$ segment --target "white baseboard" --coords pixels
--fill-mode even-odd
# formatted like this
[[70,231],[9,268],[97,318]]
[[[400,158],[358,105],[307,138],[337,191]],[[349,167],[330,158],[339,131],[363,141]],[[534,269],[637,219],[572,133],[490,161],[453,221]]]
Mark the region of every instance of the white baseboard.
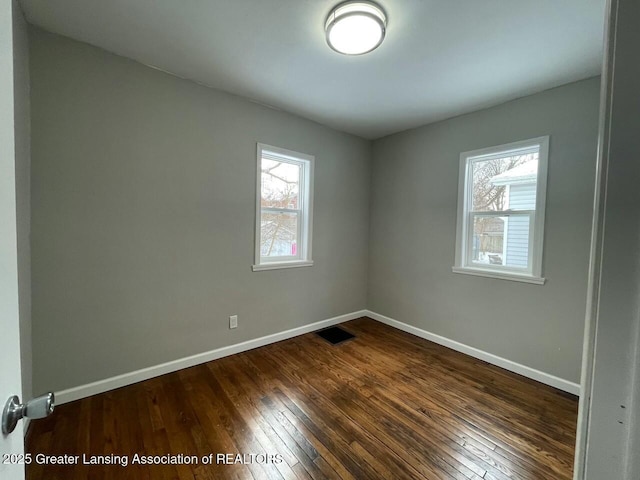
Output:
[[575,395],[580,395],[580,385],[506,359],[410,325],[368,310],[361,310],[266,336],[172,361],[57,392],[55,396],[58,405],[84,398],[186,368],[305,334],[323,328],[365,316],[398,329],[487,362]]
[[457,351],[479,359],[534,380],[572,394],[576,395],[580,395],[580,385],[555,376],[512,361],[478,349],[447,338],[421,329],[374,312],[366,310],[366,316],[385,324]]
[[270,335],[228,346],[150,367],[61,391],[55,393],[56,404],[59,405],[149,379],[155,377],[235,354],[305,334],[319,329],[362,317],[367,315],[367,310],[362,310],[335,317]]

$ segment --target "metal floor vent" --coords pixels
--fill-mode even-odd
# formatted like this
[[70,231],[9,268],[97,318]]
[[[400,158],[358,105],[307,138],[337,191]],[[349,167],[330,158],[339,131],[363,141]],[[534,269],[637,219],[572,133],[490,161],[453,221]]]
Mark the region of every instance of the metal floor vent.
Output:
[[341,343],[350,339],[355,338],[355,336],[339,327],[331,327],[326,329],[318,331],[315,333],[330,343],[334,345]]

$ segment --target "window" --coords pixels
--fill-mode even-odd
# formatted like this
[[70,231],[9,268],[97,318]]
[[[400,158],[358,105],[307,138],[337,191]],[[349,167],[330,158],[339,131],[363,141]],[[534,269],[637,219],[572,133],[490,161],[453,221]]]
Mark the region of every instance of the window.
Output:
[[541,275],[542,263],[547,161],[549,136],[485,149],[461,153],[460,162],[456,254],[454,272],[541,284],[545,281]]
[[258,143],[257,148],[257,196],[256,219],[256,238],[254,271],[293,267],[312,266],[311,256],[312,207],[313,195],[313,156]]

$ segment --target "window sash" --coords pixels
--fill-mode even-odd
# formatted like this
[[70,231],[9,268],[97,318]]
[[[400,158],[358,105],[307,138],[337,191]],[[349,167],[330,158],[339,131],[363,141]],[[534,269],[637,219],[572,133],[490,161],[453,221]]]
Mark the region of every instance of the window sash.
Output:
[[[278,214],[279,213],[284,213],[296,215],[296,255],[265,256],[260,253],[260,263],[275,263],[302,260],[305,248],[306,239],[304,238],[305,214],[306,179],[307,162],[283,155],[277,155],[267,151],[263,150],[261,155],[260,164],[260,171],[262,176],[262,163],[264,159],[268,160],[295,165],[299,167],[298,188],[298,209],[294,209],[275,207],[260,207],[260,220],[262,221],[263,214],[268,213]],[[260,247],[262,244],[262,228],[260,234]],[[260,198],[263,199],[262,194],[262,189],[260,186]]]
[[[265,213],[269,214],[270,213],[274,214],[283,213],[296,215],[296,254],[294,255],[266,256],[261,254],[260,259],[261,263],[285,262],[288,261],[302,260],[303,256],[303,241],[302,234],[303,236],[304,216],[301,210],[282,209],[272,208],[262,208],[260,215],[260,224]],[[260,235],[260,247],[262,244],[263,237],[261,228]]]
[[[464,266],[474,268],[480,268],[486,270],[531,274],[533,270],[533,246],[535,223],[535,210],[520,210],[516,211],[510,210],[505,211],[475,212],[467,212],[466,236],[465,241],[466,246]],[[529,225],[527,243],[528,247],[527,252],[527,266],[523,267],[494,264],[486,264],[473,261],[473,247],[474,225],[476,217],[492,217],[496,218],[511,217],[527,217],[529,220]],[[506,241],[507,228],[506,226],[503,235],[503,241]]]
[[270,207],[261,207],[261,213],[289,213],[302,215],[303,213],[303,209],[290,209],[286,208]]
[[[263,196],[261,179],[263,174],[262,168],[263,160],[274,161],[280,163],[284,163],[297,166],[299,170],[298,179],[298,190],[297,199],[299,210],[304,210],[305,185],[305,180],[306,162],[286,156],[279,156],[263,150],[260,159],[259,171],[260,179],[259,194],[261,201],[266,200]],[[261,207],[262,208],[270,208],[277,209],[281,207]]]

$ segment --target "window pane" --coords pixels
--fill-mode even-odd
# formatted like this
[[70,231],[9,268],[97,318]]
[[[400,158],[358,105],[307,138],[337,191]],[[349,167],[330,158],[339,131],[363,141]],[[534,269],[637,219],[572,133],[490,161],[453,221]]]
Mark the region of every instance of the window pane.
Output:
[[261,205],[264,207],[269,207],[293,209],[299,209],[299,192],[301,168],[300,165],[272,160],[263,158],[261,164]]
[[287,256],[298,257],[298,213],[269,213],[263,212],[261,215],[261,226],[260,253],[262,257],[278,257]]
[[471,163],[473,184],[472,189],[472,211],[526,210],[535,210],[536,188],[538,165],[538,152],[528,153],[486,160],[476,160]]
[[510,215],[509,217],[487,216],[474,216],[472,242],[472,262],[476,264],[497,265],[526,269],[528,267],[529,251],[530,215]]
[[472,250],[472,262],[482,264],[503,265],[504,249],[504,239],[505,223],[504,218],[498,217],[476,216],[473,223]]

